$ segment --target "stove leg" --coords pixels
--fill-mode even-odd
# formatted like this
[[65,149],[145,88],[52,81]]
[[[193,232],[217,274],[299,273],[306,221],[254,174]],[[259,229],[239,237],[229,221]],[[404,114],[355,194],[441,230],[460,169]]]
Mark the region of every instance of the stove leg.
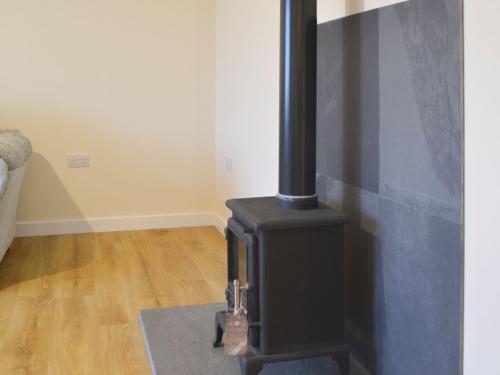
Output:
[[217,348],[222,346],[223,331],[220,325],[218,313],[215,318],[215,336],[213,340],[212,339],[212,344],[214,348]]
[[346,354],[335,354],[331,356],[332,358],[337,364],[339,368],[340,372],[341,375],[349,375],[349,355],[348,353]]
[[263,369],[264,363],[260,361],[256,360],[252,360],[247,358],[240,358],[240,363],[241,375],[259,375],[259,374]]

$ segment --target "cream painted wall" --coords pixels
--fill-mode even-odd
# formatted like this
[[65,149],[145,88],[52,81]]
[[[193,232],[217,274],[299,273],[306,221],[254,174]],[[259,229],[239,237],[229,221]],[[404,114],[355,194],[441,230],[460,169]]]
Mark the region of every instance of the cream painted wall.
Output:
[[[213,136],[215,63],[215,0],[149,1],[119,0],[2,0],[0,6],[0,128],[21,128],[33,142],[35,153],[22,196],[18,219],[22,221],[146,215],[213,210],[214,202]],[[65,155],[74,152],[87,152],[91,154],[91,169],[67,169]]]
[[[217,0],[216,12],[217,16],[216,29],[216,93],[215,148],[217,211],[223,217],[228,215],[224,205],[225,200],[232,197],[256,196],[273,194],[277,192],[278,152],[279,66],[279,18],[280,4],[278,0],[255,0],[250,4],[244,0]],[[233,170],[230,174],[224,167],[224,159],[227,155],[233,159]]]
[[[42,3],[34,0],[5,0],[0,3],[0,127],[21,128],[33,141],[35,153],[22,196],[18,220],[25,221],[152,215],[214,210],[225,217],[223,202],[230,197],[274,194],[277,189],[278,151],[279,0],[255,0],[250,7],[245,0],[201,0],[135,2],[131,0],[76,1],[48,0]],[[399,0],[319,0],[319,20],[324,21]],[[92,166],[88,169],[67,169],[65,155],[74,152],[90,153]],[[225,155],[233,157],[233,173],[228,173],[223,167]]]
[[362,12],[394,4],[399,2],[408,1],[406,0],[318,0],[318,22],[320,23]]
[[[216,204],[217,213],[224,218],[229,214],[223,203],[230,198],[239,197],[273,195],[277,193],[278,185],[279,87],[279,42],[280,0],[253,0],[250,5],[246,0],[217,0],[216,45],[216,105],[215,138]],[[393,3],[401,2],[401,0],[318,0],[318,21],[326,21]],[[228,155],[233,161],[233,170],[230,174],[224,167],[224,160]]]
[[498,18],[500,11],[500,2],[488,0],[464,0],[465,23],[464,28],[465,56],[465,294],[464,375],[489,374],[500,374],[499,344],[500,330],[500,248],[497,231],[500,225],[500,197],[498,189],[500,185],[500,114],[498,110],[500,102],[499,88],[500,84],[500,47],[498,40],[500,29]]

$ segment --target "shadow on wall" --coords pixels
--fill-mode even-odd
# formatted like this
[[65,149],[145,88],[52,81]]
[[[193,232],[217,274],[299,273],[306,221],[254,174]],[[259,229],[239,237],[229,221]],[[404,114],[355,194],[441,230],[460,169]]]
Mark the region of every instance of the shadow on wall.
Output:
[[[24,212],[29,210],[30,216],[46,220],[47,216],[47,212],[54,212],[53,207],[58,207],[58,215],[62,218],[83,219],[84,215],[68,191],[54,168],[50,163],[42,154],[35,152],[32,157],[32,161],[25,179],[18,215],[22,219],[24,216]],[[47,218],[55,220],[59,218]],[[90,225],[87,229],[91,229]]]
[[26,174],[17,212],[18,222],[31,222],[57,220],[82,220],[84,216],[79,206],[66,186],[72,176],[77,174],[63,170],[67,165],[60,165],[66,153],[75,146],[75,139],[79,141],[76,144],[77,150],[82,144],[86,150],[88,145],[100,148],[110,132],[108,124],[97,120],[90,115],[68,112],[61,110],[42,110],[29,103],[7,105],[0,108],[0,126],[19,129],[32,142],[34,151],[30,165]]

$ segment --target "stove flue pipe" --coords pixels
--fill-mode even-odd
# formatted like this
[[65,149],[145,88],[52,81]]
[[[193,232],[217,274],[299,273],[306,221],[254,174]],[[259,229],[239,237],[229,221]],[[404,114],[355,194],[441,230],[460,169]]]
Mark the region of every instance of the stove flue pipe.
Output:
[[278,202],[281,207],[295,209],[309,209],[316,208],[318,203],[316,191],[316,91],[317,63],[317,0],[281,0],[281,51],[280,74],[280,158]]

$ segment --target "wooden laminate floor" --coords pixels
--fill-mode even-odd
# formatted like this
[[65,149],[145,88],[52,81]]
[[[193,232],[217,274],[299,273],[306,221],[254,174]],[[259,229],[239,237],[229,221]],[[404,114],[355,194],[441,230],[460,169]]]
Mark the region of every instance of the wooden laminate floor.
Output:
[[226,285],[226,260],[224,239],[214,227],[198,228],[26,238],[17,239],[0,265],[0,374],[149,374],[150,370],[137,315],[140,309],[148,308],[220,302],[224,300],[224,289]]

